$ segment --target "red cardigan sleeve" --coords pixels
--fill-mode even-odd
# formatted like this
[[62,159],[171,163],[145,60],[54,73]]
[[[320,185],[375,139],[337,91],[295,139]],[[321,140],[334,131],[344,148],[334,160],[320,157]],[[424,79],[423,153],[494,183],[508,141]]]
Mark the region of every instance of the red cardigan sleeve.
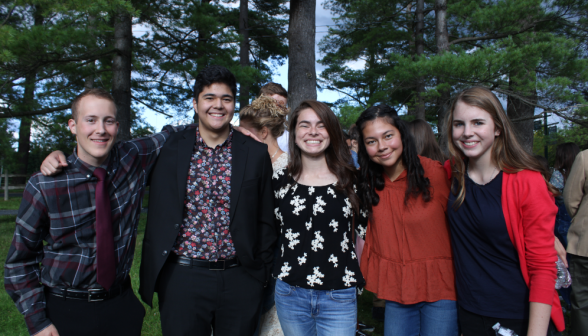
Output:
[[555,289],[555,282],[557,275],[555,264],[557,257],[554,247],[554,227],[557,208],[552,195],[549,191],[541,174],[533,171],[525,170],[514,174],[504,173],[503,182],[502,206],[510,237],[518,253],[522,274],[530,289],[529,301],[552,305],[552,317],[559,330],[563,317]]

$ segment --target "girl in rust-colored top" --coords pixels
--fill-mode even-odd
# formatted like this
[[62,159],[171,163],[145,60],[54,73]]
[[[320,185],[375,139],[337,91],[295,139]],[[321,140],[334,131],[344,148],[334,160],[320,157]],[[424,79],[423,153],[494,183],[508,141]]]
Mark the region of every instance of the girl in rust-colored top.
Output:
[[406,124],[401,121],[393,109],[385,105],[369,107],[360,116],[356,123],[360,131],[359,150],[359,163],[362,168],[360,180],[363,205],[371,205],[371,213],[368,228],[357,227],[366,241],[361,261],[361,270],[366,281],[366,289],[386,300],[385,321],[385,335],[458,335],[457,311],[453,260],[448,225],[446,217],[447,203],[450,187],[446,172],[439,162],[417,155],[413,139]]

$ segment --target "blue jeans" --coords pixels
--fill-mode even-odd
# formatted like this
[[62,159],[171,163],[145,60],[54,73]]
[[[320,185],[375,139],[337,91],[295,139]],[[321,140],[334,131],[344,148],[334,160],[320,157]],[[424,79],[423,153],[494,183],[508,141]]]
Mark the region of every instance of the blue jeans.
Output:
[[435,302],[422,302],[414,304],[406,305],[386,300],[384,335],[389,336],[458,336],[457,305],[456,301],[446,300],[440,300]]
[[357,322],[357,310],[356,291],[355,287],[339,290],[318,290],[308,289],[292,286],[278,279],[275,288],[275,301],[279,320],[285,336],[310,336],[314,335],[345,336],[354,336]]

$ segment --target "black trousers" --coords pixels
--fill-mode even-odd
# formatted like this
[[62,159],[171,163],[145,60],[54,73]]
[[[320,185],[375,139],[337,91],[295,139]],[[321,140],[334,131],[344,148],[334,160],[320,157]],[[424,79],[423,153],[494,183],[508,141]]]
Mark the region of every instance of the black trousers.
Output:
[[571,254],[568,254],[569,258],[569,269],[572,279],[571,294],[570,298],[571,302],[571,319],[570,336],[584,336],[588,335],[588,258]]
[[116,297],[108,300],[96,302],[90,302],[82,300],[70,299],[66,299],[52,295],[46,292],[46,314],[56,328],[60,336],[77,336],[81,335],[88,336],[140,336],[145,310],[143,306],[131,288]]
[[263,284],[248,274],[242,266],[231,268],[221,271],[213,271],[206,268],[184,266],[168,262],[164,266],[160,274],[157,286],[163,336],[211,335],[212,328],[215,336],[249,336],[254,333],[262,296]]
[[[468,311],[460,307],[458,311],[458,319],[462,336],[495,336],[496,332],[492,328],[497,322],[501,324],[501,326],[512,330],[519,336],[526,336],[527,334],[529,321],[528,319],[514,319],[496,318],[479,315]],[[550,322],[546,336],[559,336],[562,334],[557,331],[552,321]]]

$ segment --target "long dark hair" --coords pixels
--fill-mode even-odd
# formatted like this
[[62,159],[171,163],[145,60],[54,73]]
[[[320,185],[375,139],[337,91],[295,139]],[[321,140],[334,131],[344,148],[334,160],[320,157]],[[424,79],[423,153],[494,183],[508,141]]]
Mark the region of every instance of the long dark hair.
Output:
[[567,179],[569,175],[572,165],[577,155],[580,151],[579,146],[575,143],[571,142],[567,142],[557,146],[554,167],[554,169],[560,171],[564,178],[564,184]]
[[408,124],[410,133],[413,137],[418,155],[420,155],[439,162],[443,164],[446,160],[436,140],[432,128],[427,121],[420,119],[415,119]]
[[326,104],[313,100],[305,100],[293,111],[290,117],[289,128],[289,156],[288,173],[292,178],[297,179],[302,171],[301,149],[295,144],[297,121],[302,110],[309,109],[313,110],[323,123],[329,136],[330,143],[325,152],[326,162],[329,170],[336,176],[338,181],[335,188],[345,193],[349,199],[355,212],[359,212],[360,200],[353,188],[356,176],[356,170],[352,163],[351,154],[344,140],[344,135],[339,122],[336,116]]
[[368,122],[381,118],[398,129],[400,134],[403,148],[400,159],[404,165],[407,172],[408,184],[405,194],[405,204],[411,196],[417,198],[420,194],[426,203],[431,199],[429,187],[430,187],[430,180],[424,176],[425,173],[418,156],[414,142],[406,124],[397,115],[395,110],[384,104],[370,107],[363,112],[359,117],[356,123],[359,130],[359,138],[358,142],[359,150],[358,156],[360,167],[360,187],[363,204],[371,210],[371,206],[377,205],[380,199],[375,190],[383,190],[385,183],[385,179],[382,166],[370,160],[365,145],[363,131]]

